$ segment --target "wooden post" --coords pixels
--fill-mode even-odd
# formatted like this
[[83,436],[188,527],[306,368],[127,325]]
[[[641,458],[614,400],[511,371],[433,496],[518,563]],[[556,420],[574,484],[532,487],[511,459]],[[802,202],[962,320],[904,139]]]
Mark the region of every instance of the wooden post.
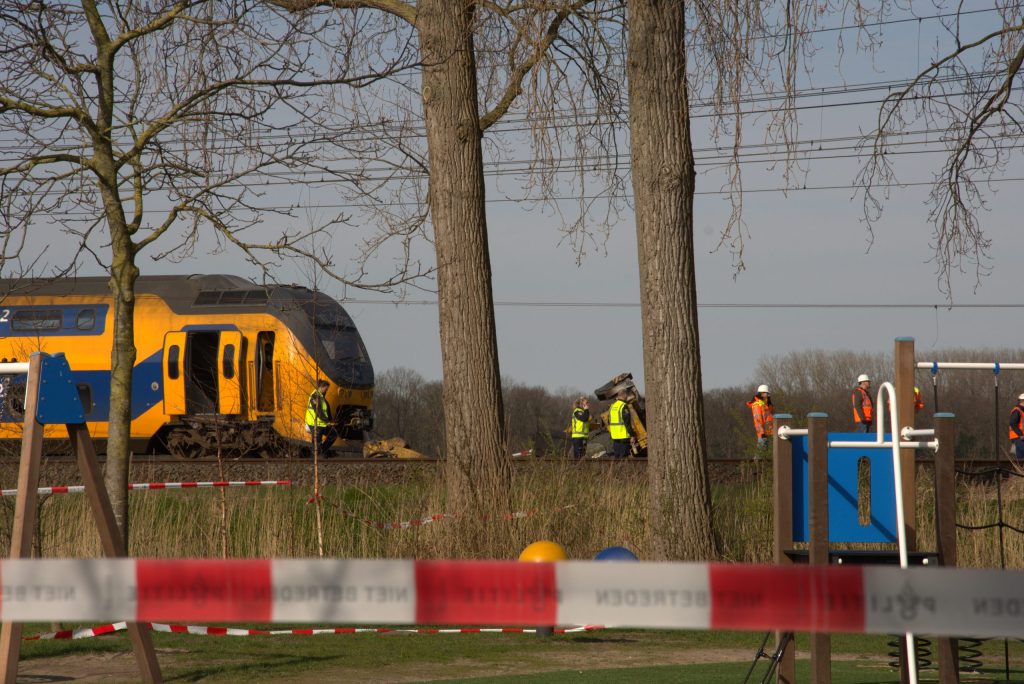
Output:
[[[828,470],[828,416],[824,413],[808,413],[808,504],[809,526],[809,565],[829,565]],[[811,681],[816,684],[831,684],[831,639],[828,633],[813,633],[811,637]]]
[[[891,427],[894,440],[898,440],[902,427],[915,427],[914,394],[913,390],[915,381],[915,362],[914,339],[909,337],[896,338],[894,350],[896,402],[901,425]],[[903,497],[905,504],[905,528],[908,551],[916,550],[916,470],[914,449],[900,449],[900,456],[903,490]],[[886,407],[876,407],[880,411]]]
[[[939,566],[955,567],[957,563],[955,512],[955,474],[954,451],[956,436],[954,415],[950,413],[939,413],[934,416],[935,436],[939,443],[939,448],[935,455],[935,519],[938,562]],[[939,679],[940,684],[959,684],[959,664],[958,641],[954,638],[943,637],[937,640]]]
[[[793,561],[785,552],[793,548],[793,521],[792,444],[787,440],[782,440],[778,435],[778,427],[791,425],[792,416],[788,414],[778,414],[775,418],[776,427],[773,439],[773,489],[774,511],[773,523],[774,531],[774,545],[773,560],[776,565],[790,565]],[[780,684],[796,684],[795,665],[795,639],[789,639],[780,657],[776,671],[776,681]],[[783,632],[775,631],[775,645],[776,651],[783,640]]]
[[[75,413],[75,419],[82,419],[77,394],[60,396],[60,390],[75,392],[66,363],[62,357],[50,357],[37,352],[30,357],[26,388],[25,415],[19,476],[10,558],[28,558],[31,554],[32,532],[34,528],[42,446],[43,423],[57,422],[48,411],[39,410],[41,383],[50,381],[46,391],[55,397],[53,403],[64,405],[50,410],[69,418],[68,413]],[[127,551],[120,536],[89,433],[85,423],[64,423],[75,453],[92,514],[97,526],[104,553],[110,557],[125,557]],[[143,681],[156,684],[163,681],[148,630],[130,622],[127,627]],[[3,622],[0,632],[0,657],[4,683],[16,683],[22,630],[21,623]],[[43,379],[44,360],[50,361],[59,358],[59,373],[50,380]]]
[[[67,429],[75,453],[92,514],[97,525],[103,551],[109,557],[124,557],[128,555],[117,526],[116,521],[95,453],[94,446],[85,424],[68,424]],[[163,681],[149,630],[134,622],[127,622],[127,629],[142,677],[145,682],[157,683]]]
[[[27,375],[21,455],[10,552],[10,559],[31,558],[31,547],[37,507],[39,475],[42,447],[43,427],[36,419],[40,383],[39,379],[43,356],[39,354],[32,354],[29,361],[29,370]],[[0,627],[0,669],[5,683],[16,683],[23,626],[19,623],[4,621]]]

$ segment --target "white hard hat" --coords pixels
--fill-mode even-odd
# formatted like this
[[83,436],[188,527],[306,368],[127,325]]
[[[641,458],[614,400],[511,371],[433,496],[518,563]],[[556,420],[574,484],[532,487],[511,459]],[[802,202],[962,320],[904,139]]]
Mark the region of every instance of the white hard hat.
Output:
[[756,391],[758,394],[763,393],[770,393],[769,386],[765,384],[762,384],[758,386]]
[[1023,393],[1019,395],[1018,398],[1019,401],[1024,401],[1024,393]]
[[866,374],[862,374],[858,376],[857,381],[859,383],[864,382],[868,382],[870,381],[870,377]]

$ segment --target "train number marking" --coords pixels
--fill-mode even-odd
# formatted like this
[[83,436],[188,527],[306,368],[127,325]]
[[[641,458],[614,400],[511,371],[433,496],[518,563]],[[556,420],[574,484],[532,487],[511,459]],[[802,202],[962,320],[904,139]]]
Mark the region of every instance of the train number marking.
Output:
[[9,321],[10,311],[9,309],[0,310],[0,322],[5,323]]

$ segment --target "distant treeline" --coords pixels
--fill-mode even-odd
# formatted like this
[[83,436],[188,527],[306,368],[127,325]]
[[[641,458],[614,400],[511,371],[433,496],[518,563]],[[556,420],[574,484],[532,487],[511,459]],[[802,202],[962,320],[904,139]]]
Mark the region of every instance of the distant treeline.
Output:
[[[776,413],[792,413],[796,425],[803,425],[806,414],[815,410],[828,413],[830,431],[852,430],[851,391],[859,374],[866,373],[872,378],[872,398],[881,382],[894,380],[891,355],[811,350],[760,358],[756,375],[746,386],[712,389],[704,392],[706,438],[711,459],[739,457],[754,454],[754,437],[750,411],[746,405],[758,384],[769,384]],[[987,370],[941,370],[934,379],[929,369],[916,370],[916,382],[926,406],[916,417],[916,427],[931,427],[931,416],[936,410],[954,413],[957,418],[957,455],[961,458],[992,459],[994,447],[1002,457],[1009,447],[1006,426],[1010,410],[1024,390],[1024,371],[1002,370],[999,375]],[[415,450],[434,455],[441,453],[443,442],[441,384],[406,368],[393,368],[377,375],[375,400],[376,434],[384,437],[403,436]],[[596,415],[607,408],[607,402],[597,402],[589,391],[560,390],[554,393],[542,387],[528,386],[505,378],[502,383],[510,452],[533,449],[545,454],[564,452],[568,446],[566,433],[573,400],[583,394],[590,396]],[[1024,362],[1024,349],[951,349],[916,353],[919,361]],[[595,376],[595,388],[608,378]],[[994,381],[998,380],[998,405]]]

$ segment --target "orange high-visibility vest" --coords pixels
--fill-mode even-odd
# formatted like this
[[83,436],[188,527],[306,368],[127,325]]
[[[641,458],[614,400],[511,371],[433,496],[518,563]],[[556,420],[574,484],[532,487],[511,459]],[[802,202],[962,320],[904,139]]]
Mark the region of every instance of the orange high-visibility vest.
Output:
[[[867,391],[858,386],[853,391],[851,397],[854,419],[855,423],[870,423],[873,419],[873,405],[870,397]],[[862,396],[862,404],[861,409],[863,413],[863,419],[858,412],[857,405],[857,394],[859,391]]]
[[[1010,415],[1011,423],[1009,427],[1009,440],[1015,440],[1021,438],[1024,434],[1024,410],[1018,405],[1013,408]],[[1016,423],[1013,422],[1014,415],[1016,412]]]
[[746,404],[751,409],[752,413],[755,432],[757,437],[768,437],[773,435],[774,421],[773,408],[760,397],[754,397],[754,399]]

